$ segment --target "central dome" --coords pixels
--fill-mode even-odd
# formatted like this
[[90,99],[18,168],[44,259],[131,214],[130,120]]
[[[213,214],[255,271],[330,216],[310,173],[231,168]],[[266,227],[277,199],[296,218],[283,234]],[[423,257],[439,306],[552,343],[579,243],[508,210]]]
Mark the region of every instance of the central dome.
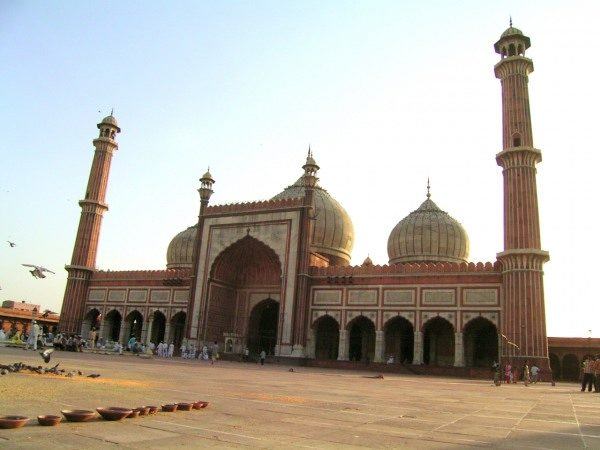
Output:
[[430,198],[429,192],[427,198],[420,206],[397,224],[392,231],[388,240],[389,264],[417,262],[467,262],[469,251],[469,241],[467,233],[460,223],[438,207]]
[[[314,215],[316,216],[311,250],[328,258],[330,265],[348,265],[351,258],[354,231],[352,222],[346,210],[322,187],[315,185],[314,190]],[[301,176],[296,182],[271,199],[274,200],[304,197],[306,190],[306,176]]]

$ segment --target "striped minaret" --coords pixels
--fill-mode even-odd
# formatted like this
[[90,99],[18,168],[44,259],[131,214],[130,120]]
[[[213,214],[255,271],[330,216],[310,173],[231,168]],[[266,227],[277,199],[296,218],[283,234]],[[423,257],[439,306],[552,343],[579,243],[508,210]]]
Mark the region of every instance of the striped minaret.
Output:
[[534,148],[528,90],[528,76],[533,70],[533,61],[525,56],[525,52],[530,46],[530,39],[512,25],[513,21],[494,46],[501,59],[495,66],[495,76],[502,81],[503,150],[496,155],[496,162],[503,168],[504,198],[504,251],[496,255],[503,266],[503,309],[501,349],[502,361],[520,365],[527,361],[544,369],[544,373],[550,375],[546,329],[543,281],[543,265],[549,258],[548,252],[541,250],[540,233],[536,180],[536,164],[541,161],[541,150]]
[[102,217],[108,206],[105,202],[105,198],[112,156],[114,151],[118,149],[118,145],[115,139],[117,133],[121,131],[115,118],[112,114],[104,118],[97,126],[100,130],[98,138],[93,141],[95,152],[84,200],[79,201],[82,210],[74,248],[71,263],[65,267],[68,273],[68,277],[60,317],[59,328],[61,332],[80,333],[84,314],[84,308],[89,280],[95,268],[97,250]]

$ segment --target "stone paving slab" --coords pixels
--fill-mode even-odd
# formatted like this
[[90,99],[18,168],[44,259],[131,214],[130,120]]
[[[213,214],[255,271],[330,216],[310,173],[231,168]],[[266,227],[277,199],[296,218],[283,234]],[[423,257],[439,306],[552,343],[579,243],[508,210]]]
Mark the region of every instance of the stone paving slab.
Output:
[[[206,410],[170,413],[116,422],[106,422],[100,419],[84,424],[64,423],[54,428],[40,427],[33,423],[18,430],[0,430],[0,448],[15,449],[79,449],[112,448],[152,449],[179,448],[375,448],[455,449],[472,448],[600,448],[600,395],[580,392],[577,384],[493,386],[491,382],[395,374],[386,374],[384,379],[373,379],[371,373],[298,367],[292,373],[284,366],[220,362],[213,366],[200,361],[143,359],[127,356],[55,352],[52,363],[60,362],[65,369],[81,369],[85,374],[100,373],[99,379],[28,374],[10,374],[0,377],[0,414],[23,414],[33,418],[40,414],[57,414],[62,408],[93,409],[98,406],[122,405],[132,407],[203,399],[212,402]],[[0,347],[0,363],[23,362],[37,365],[43,364],[37,353]]]

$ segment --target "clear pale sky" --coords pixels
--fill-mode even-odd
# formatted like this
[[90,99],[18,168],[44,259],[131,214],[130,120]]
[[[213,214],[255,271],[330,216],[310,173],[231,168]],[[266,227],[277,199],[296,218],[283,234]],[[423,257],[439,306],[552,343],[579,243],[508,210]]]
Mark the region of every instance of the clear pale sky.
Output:
[[[348,210],[355,227],[354,264],[360,264],[368,254],[377,264],[387,264],[387,238],[395,224],[424,201],[427,176],[431,178],[432,200],[463,224],[471,239],[471,261],[493,261],[502,247],[502,175],[494,157],[501,149],[501,88],[492,71],[498,59],[492,45],[508,25],[508,16],[533,41],[528,53],[536,68],[529,79],[535,145],[543,151],[543,161],[537,168],[543,246],[552,256],[544,268],[548,335],[559,336],[600,336],[600,305],[597,288],[598,216],[598,66],[600,2],[593,1],[463,1],[133,2],[0,2],[0,153],[0,300],[23,299],[59,312],[80,212],[77,201],[83,197],[92,159],[96,125],[113,108],[122,130],[112,167],[107,198],[110,208],[103,221],[97,267],[103,269],[164,269],[167,245],[175,234],[194,223],[198,208],[198,179],[209,164],[216,181],[212,204],[270,198],[299,177],[309,142],[321,167],[321,184]],[[41,280],[34,279],[20,263],[42,264],[57,273]],[[14,249],[3,242],[9,239],[18,243]]]

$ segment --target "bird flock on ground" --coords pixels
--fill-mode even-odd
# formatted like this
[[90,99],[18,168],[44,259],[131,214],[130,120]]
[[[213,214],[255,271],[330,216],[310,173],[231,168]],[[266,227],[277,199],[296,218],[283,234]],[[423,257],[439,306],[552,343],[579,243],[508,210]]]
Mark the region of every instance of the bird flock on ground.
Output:
[[[52,367],[33,366],[19,362],[14,362],[16,363],[5,365],[0,363],[0,375],[5,375],[9,373],[18,373],[26,370],[31,373],[44,374],[51,374],[70,378],[76,375],[83,376],[83,372],[79,370],[66,371],[65,369],[58,369],[60,362]],[[50,362],[52,354],[55,350],[52,348],[39,352],[46,365]],[[94,373],[87,375],[87,378],[99,378],[101,374]]]

